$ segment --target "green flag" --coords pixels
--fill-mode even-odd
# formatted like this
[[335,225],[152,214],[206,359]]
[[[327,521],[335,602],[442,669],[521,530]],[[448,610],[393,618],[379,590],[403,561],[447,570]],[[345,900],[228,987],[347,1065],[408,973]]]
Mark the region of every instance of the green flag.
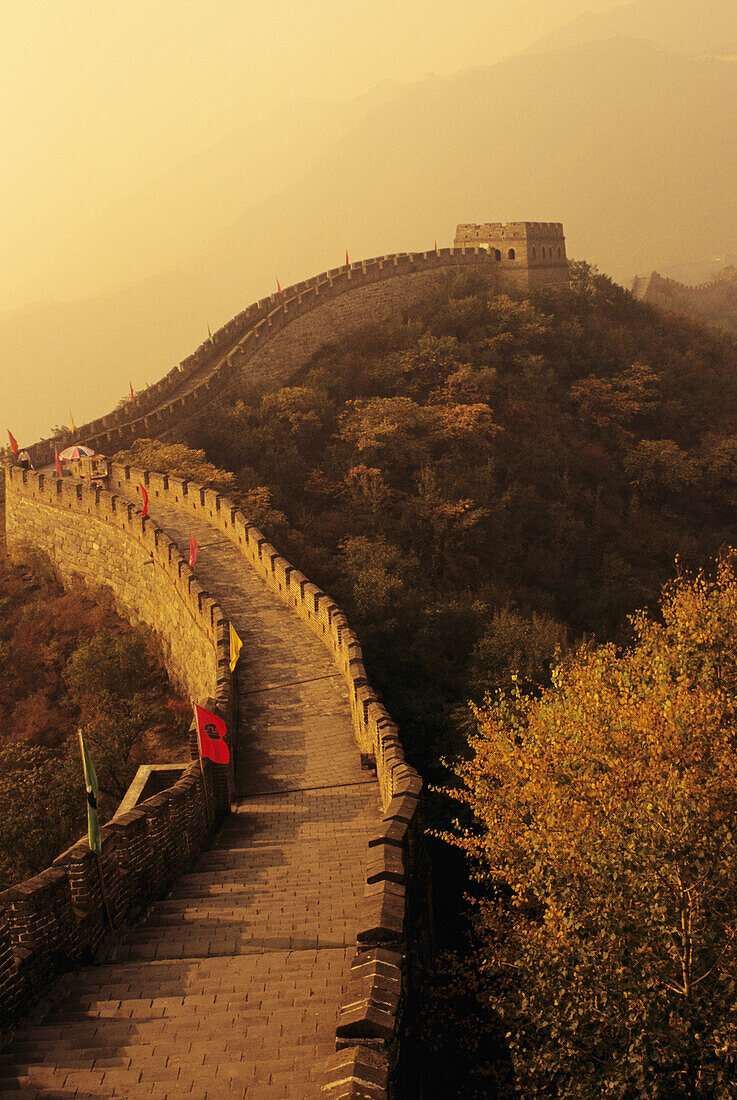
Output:
[[88,831],[89,848],[99,855],[101,851],[101,838],[99,820],[97,807],[99,790],[97,777],[93,763],[84,742],[81,728],[78,732],[82,757],[87,797]]

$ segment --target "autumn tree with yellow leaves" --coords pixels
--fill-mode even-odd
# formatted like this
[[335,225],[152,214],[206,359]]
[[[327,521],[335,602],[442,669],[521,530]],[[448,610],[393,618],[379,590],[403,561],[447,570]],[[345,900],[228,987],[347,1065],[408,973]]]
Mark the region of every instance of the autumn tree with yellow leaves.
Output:
[[456,766],[459,785],[452,794],[464,805],[455,829],[445,837],[466,854],[480,883],[477,966],[483,975],[490,1008],[498,1014],[513,1059],[516,1094],[526,1096],[647,1098],[737,1097],[737,580],[732,557],[720,562],[715,577],[680,577],[664,590],[659,620],[640,613],[633,618],[635,641],[624,653],[612,645],[581,650],[557,667],[550,688],[535,696],[519,691],[492,699],[476,711],[477,729],[468,758]]

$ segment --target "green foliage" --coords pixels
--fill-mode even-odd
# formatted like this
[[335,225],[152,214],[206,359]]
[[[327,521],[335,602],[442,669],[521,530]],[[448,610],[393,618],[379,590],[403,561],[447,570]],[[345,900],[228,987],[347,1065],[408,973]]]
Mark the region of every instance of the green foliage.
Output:
[[48,866],[68,842],[75,840],[83,833],[86,821],[86,803],[80,761],[75,774],[70,753],[59,755],[40,745],[19,743],[0,746],[0,889],[29,877]]
[[587,1100],[602,1097],[737,1097],[737,1015],[734,1008],[737,977],[737,745],[734,722],[737,711],[737,581],[731,561],[721,562],[715,580],[681,578],[664,592],[661,623],[641,613],[633,617],[635,643],[622,654],[612,645],[581,650],[556,669],[550,689],[491,698],[477,711],[478,731],[471,741],[472,755],[455,766],[461,787],[447,791],[472,814],[472,822],[445,836],[470,858],[483,891],[476,928],[481,940],[477,962],[493,988],[492,1003],[506,1022],[519,1096],[563,1095]]
[[129,449],[117,453],[111,460],[122,464],[137,466],[178,476],[226,493],[231,491],[235,486],[235,479],[232,473],[221,469],[208,462],[203,451],[194,450],[179,443],[170,444],[143,438],[135,440]]
[[100,808],[103,821],[113,813],[142,759],[152,763],[182,758],[190,709],[170,688],[156,646],[143,628],[132,629],[115,615],[111,601],[101,590],[95,603],[80,583],[63,590],[45,556],[30,553],[14,561],[0,561],[0,711],[3,733],[0,743],[0,889],[45,869],[57,854],[84,833],[86,818],[84,788],[76,728],[83,727],[100,779]]

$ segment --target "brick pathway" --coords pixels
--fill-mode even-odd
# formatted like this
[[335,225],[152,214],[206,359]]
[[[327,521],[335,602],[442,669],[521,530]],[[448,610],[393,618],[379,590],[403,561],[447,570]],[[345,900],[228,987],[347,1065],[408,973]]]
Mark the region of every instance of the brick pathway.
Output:
[[151,515],[187,552],[190,529],[199,541],[197,573],[234,623],[244,643],[238,670],[241,714],[236,775],[237,807],[218,834],[214,845],[122,942],[108,961],[65,976],[53,989],[48,1003],[17,1032],[12,1046],[0,1056],[0,1097],[169,1097],[315,1100],[319,1095],[323,1063],[334,1047],[334,1031],[354,946],[365,871],[367,837],[380,821],[378,786],[362,768],[351,728],[346,689],[327,653],[300,620],[272,595],[224,536],[197,519],[182,516],[151,501]]

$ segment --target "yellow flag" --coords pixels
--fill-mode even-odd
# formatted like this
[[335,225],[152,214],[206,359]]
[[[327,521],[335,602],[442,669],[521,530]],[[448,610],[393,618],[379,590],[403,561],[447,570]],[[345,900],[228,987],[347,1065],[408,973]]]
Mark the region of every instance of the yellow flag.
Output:
[[70,424],[72,433],[76,432],[76,429],[74,421],[72,414],[70,409]]
[[230,668],[231,672],[234,671],[242,648],[242,642],[234,628],[232,623],[230,623]]

